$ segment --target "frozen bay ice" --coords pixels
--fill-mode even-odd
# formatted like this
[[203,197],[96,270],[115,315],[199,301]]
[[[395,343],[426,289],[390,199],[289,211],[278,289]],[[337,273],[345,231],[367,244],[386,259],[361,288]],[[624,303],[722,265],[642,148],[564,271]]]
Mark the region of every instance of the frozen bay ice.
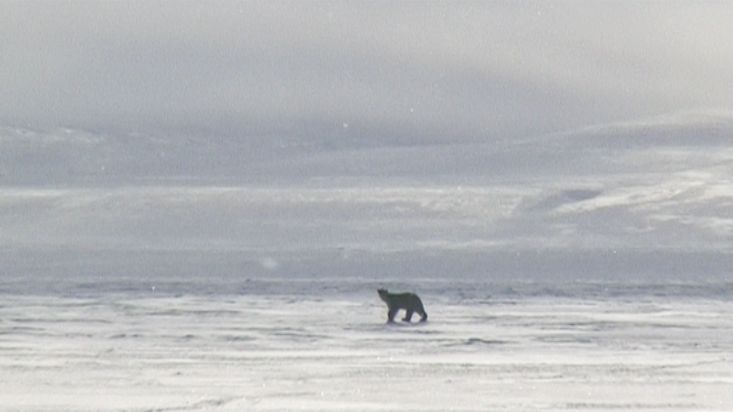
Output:
[[731,300],[657,298],[641,300],[532,297],[491,301],[463,300],[423,294],[432,319],[426,324],[388,326],[383,323],[384,307],[375,294],[338,295],[251,295],[161,296],[118,293],[79,297],[5,295],[0,306],[0,411],[269,411],[292,410],[317,411],[447,411],[524,410],[633,411],[720,411],[733,409],[733,378]]

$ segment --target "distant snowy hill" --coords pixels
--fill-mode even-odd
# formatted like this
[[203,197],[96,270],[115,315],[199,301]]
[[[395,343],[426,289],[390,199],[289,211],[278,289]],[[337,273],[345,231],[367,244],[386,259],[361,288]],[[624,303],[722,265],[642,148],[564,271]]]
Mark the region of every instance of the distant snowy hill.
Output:
[[539,180],[598,179],[613,175],[642,174],[648,175],[729,165],[733,148],[733,112],[700,112],[664,116],[640,121],[597,126],[539,137],[481,144],[473,143],[400,143],[399,138],[374,139],[350,135],[349,130],[326,136],[226,136],[202,133],[194,135],[175,133],[110,133],[64,128],[44,131],[0,126],[0,176],[3,184],[91,183],[98,184],[146,181],[150,182],[174,180],[191,183],[199,181],[237,183],[305,183],[319,179],[402,179],[431,182],[442,180],[475,183],[522,180]]
[[[718,113],[679,115],[594,127],[511,142],[492,143],[407,145],[367,142],[330,137],[314,139],[126,134],[116,135],[71,129],[43,131],[9,127],[0,128],[0,244],[9,255],[19,250],[135,251],[231,253],[253,264],[257,271],[345,271],[356,261],[387,271],[412,260],[414,270],[437,271],[434,260],[470,271],[566,272],[580,276],[619,264],[615,271],[677,269],[682,272],[727,274],[733,260],[733,115]],[[28,270],[21,258],[17,271]],[[216,268],[216,260],[205,260],[208,266]]]

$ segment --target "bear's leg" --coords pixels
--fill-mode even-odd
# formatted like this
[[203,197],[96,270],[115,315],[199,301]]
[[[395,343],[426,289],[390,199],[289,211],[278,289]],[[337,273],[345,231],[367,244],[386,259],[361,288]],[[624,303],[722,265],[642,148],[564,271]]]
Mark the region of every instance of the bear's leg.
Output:
[[423,310],[420,314],[421,317],[420,322],[424,322],[427,321],[428,317],[428,314]]
[[387,323],[392,323],[394,322],[394,318],[397,313],[397,309],[391,309],[391,307],[388,311],[388,316]]
[[410,322],[414,312],[413,310],[407,310],[405,316],[402,320],[406,322]]

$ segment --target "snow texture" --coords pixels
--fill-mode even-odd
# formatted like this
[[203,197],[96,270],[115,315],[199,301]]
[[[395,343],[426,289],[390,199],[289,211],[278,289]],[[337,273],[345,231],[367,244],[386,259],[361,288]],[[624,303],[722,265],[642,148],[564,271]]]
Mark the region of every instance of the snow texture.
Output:
[[324,290],[320,282],[301,282],[296,293],[272,293],[285,287],[242,289],[240,294],[166,294],[152,288],[146,293],[90,293],[83,297],[48,295],[3,295],[0,307],[0,406],[3,411],[313,411],[563,411],[726,411],[733,408],[733,354],[730,299],[692,297],[681,294],[654,297],[653,286],[636,296],[596,297],[521,296],[521,292],[493,294],[485,290],[463,298],[460,290],[428,283],[421,292],[431,319],[425,324],[385,325],[386,309],[367,282],[334,283],[334,290]]

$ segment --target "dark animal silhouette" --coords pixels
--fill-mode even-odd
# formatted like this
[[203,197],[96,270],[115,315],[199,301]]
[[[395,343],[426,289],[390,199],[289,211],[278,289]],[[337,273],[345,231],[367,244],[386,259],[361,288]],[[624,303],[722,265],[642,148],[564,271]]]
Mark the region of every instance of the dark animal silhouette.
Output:
[[388,306],[388,323],[394,323],[394,318],[399,310],[402,309],[406,311],[405,317],[402,320],[406,322],[410,322],[413,315],[416,311],[421,317],[420,322],[424,322],[427,320],[428,316],[424,309],[421,299],[415,293],[390,293],[385,289],[378,289],[378,293],[380,297]]

